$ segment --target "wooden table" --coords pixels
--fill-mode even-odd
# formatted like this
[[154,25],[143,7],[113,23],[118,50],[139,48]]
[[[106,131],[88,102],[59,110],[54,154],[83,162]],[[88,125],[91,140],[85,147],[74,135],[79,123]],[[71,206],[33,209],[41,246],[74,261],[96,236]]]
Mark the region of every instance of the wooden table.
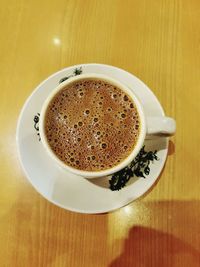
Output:
[[[0,121],[1,125],[0,142],[0,266],[19,267],[27,266],[76,267],[119,267],[135,266],[149,267],[170,266],[193,267],[200,266],[200,196],[199,192],[200,176],[200,129],[199,125],[200,103],[200,19],[200,0],[124,0],[106,0],[68,0],[34,1],[16,0],[7,1],[1,0],[0,16],[1,39],[0,44],[0,78],[1,82],[0,97]],[[115,65],[135,74],[147,84],[158,97],[168,115],[174,117],[177,122],[177,134],[171,139],[166,166],[156,186],[143,198],[130,204],[126,207],[109,214],[97,215],[85,215],[63,210],[48,202],[33,189],[22,171],[16,151],[15,133],[17,120],[21,107],[36,85],[51,74],[68,65],[93,62]]]

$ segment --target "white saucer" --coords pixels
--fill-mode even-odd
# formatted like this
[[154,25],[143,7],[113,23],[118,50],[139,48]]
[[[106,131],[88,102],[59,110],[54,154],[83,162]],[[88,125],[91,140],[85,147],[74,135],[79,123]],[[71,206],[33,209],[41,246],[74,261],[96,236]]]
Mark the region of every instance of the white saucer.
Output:
[[164,112],[159,102],[153,93],[146,85],[133,75],[121,69],[112,66],[100,64],[83,64],[66,68],[54,74],[41,83],[33,92],[27,100],[21,112],[18,123],[16,137],[21,164],[28,179],[35,189],[48,200],[58,206],[68,210],[83,213],[102,213],[112,211],[125,205],[136,199],[145,193],[155,182],[161,172],[167,157],[168,145],[168,138],[162,138],[145,141],[145,150],[158,150],[157,154],[159,159],[150,165],[150,174],[145,178],[133,178],[129,181],[129,185],[118,191],[111,191],[109,188],[108,177],[89,180],[64,171],[53,162],[44,149],[35,129],[33,119],[35,115],[40,112],[43,103],[48,95],[58,84],[60,80],[64,77],[72,75],[75,69],[82,67],[82,72],[85,73],[91,72],[96,73],[105,74],[117,79],[131,88],[143,104],[145,113],[151,116],[163,116]]

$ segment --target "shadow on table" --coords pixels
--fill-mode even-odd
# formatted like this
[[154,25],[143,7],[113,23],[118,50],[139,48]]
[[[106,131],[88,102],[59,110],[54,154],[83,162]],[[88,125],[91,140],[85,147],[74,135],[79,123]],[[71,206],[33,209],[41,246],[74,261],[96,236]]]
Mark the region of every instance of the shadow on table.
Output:
[[[8,225],[9,231],[1,234],[5,241],[11,240],[12,243],[5,252],[6,257],[4,259],[5,266],[22,266],[24,262],[28,262],[32,259],[29,266],[40,266],[41,262],[50,267],[65,266],[82,267],[86,266],[121,267],[199,267],[200,256],[199,252],[200,244],[199,233],[200,217],[200,201],[156,201],[150,202],[138,201],[138,213],[133,212],[127,215],[123,213],[116,213],[101,215],[90,215],[68,212],[51,204],[37,194],[33,192],[31,188],[26,187],[26,189],[7,214],[2,217],[0,222]],[[108,236],[111,234],[108,225],[108,219],[112,219],[116,222],[116,217],[119,223],[115,233],[129,229],[128,236],[126,239],[113,240],[112,249],[108,243]],[[114,256],[122,246],[121,254],[113,260]],[[119,214],[123,217],[120,222]],[[137,204],[133,203],[133,209]],[[144,223],[149,227],[144,227]],[[12,262],[15,258],[15,264]]]
[[172,140],[169,140],[168,151],[168,156],[170,156],[174,154],[175,152],[175,145]]
[[146,227],[137,225],[142,219],[136,222],[135,224],[133,215],[133,225],[128,232],[128,236],[124,241],[120,240],[113,244],[113,249],[123,242],[122,249],[122,253],[107,266],[112,267],[172,267],[200,267],[200,218],[199,220],[200,213],[200,205],[199,201],[161,201],[159,202],[151,202],[143,203],[146,208],[150,211],[150,221],[147,225],[152,227]]
[[174,267],[183,266],[188,266],[195,267],[199,266],[199,253],[196,249],[184,242],[170,234],[159,231],[149,228],[135,226],[129,231],[129,235],[124,244],[124,248],[122,254],[111,263],[108,267],[128,267],[132,266],[137,267],[142,267],[157,266],[167,267],[176,266]]

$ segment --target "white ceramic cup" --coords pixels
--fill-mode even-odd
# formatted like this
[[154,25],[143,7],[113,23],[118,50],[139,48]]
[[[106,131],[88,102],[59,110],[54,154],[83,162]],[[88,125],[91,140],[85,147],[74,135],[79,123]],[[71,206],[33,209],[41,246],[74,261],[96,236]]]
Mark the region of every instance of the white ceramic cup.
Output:
[[[160,136],[170,136],[174,134],[176,129],[176,124],[174,119],[167,117],[163,116],[157,117],[146,117],[143,110],[143,106],[133,92],[126,86],[117,80],[104,75],[92,73],[83,74],[69,78],[69,79],[62,83],[52,91],[45,101],[42,108],[40,116],[39,127],[41,140],[46,150],[53,160],[60,166],[64,169],[80,176],[88,178],[93,178],[105,176],[110,175],[122,169],[128,165],[135,158],[142,147],[144,143],[145,138],[150,138]],[[61,161],[51,149],[49,145],[45,134],[44,127],[45,117],[48,106],[55,95],[62,89],[68,85],[77,81],[81,80],[87,78],[92,78],[101,79],[107,81],[112,84],[118,87],[122,90],[127,94],[128,94],[135,104],[137,108],[139,114],[140,120],[140,133],[136,144],[134,148],[127,158],[118,164],[108,169],[100,171],[86,171],[77,169],[70,166]]]

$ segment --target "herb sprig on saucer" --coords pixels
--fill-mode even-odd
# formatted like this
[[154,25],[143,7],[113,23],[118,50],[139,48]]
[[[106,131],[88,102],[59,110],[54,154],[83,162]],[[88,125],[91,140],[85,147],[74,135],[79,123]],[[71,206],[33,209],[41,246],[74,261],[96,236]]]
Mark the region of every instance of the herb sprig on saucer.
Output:
[[139,153],[136,157],[131,163],[130,165],[112,175],[111,179],[109,181],[109,185],[111,190],[114,191],[122,189],[128,182],[131,178],[136,177],[146,178],[147,174],[148,176],[150,172],[150,166],[149,168],[150,163],[154,161],[154,160],[158,160],[157,153],[157,151],[148,151],[150,152],[145,151],[145,146],[143,146]]

